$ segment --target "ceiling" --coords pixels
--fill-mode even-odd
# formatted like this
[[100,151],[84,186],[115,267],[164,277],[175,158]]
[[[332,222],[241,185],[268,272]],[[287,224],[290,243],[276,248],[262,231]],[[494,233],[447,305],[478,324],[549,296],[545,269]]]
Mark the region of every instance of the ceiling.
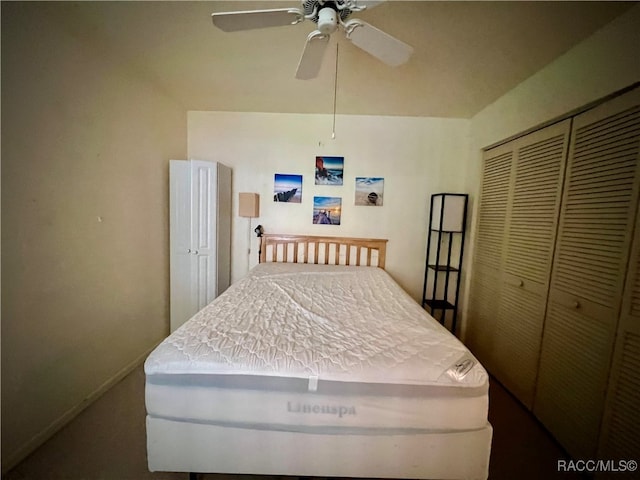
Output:
[[196,1],[160,2],[55,2],[43,4],[57,21],[74,34],[117,57],[136,74],[155,83],[191,110],[320,113],[333,113],[337,58],[336,113],[469,118],[534,73],[634,5],[634,2],[545,2],[389,1],[350,17],[360,18],[413,46],[415,51],[408,63],[396,68],[388,67],[347,41],[340,32],[333,34],[319,77],[312,80],[296,80],[294,73],[307,36],[316,26],[309,20],[297,25],[231,33],[222,32],[212,25],[210,14],[216,12],[300,6],[299,2]]

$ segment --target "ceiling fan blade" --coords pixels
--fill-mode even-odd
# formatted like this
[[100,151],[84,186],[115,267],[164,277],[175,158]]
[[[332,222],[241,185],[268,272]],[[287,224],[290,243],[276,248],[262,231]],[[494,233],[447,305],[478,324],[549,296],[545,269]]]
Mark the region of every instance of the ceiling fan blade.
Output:
[[229,32],[262,28],[288,25],[300,23],[304,20],[304,15],[300,10],[293,8],[288,8],[284,9],[258,10],[247,11],[225,12],[213,13],[212,18],[213,24],[225,32]]
[[325,51],[329,41],[329,35],[322,34],[319,30],[314,30],[308,37],[296,71],[296,78],[305,80],[315,78],[318,74],[321,66]]
[[390,66],[397,66],[407,62],[413,52],[413,48],[398,39],[359,19],[353,19],[345,23],[346,36],[352,43]]

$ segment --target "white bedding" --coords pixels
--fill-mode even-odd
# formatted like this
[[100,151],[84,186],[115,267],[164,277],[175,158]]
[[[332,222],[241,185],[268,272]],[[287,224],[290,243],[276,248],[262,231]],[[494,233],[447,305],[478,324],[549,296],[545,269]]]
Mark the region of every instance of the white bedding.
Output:
[[[144,370],[147,375],[166,374],[233,374],[288,377],[323,380],[385,384],[487,387],[487,374],[464,346],[402,290],[382,268],[370,267],[276,263],[265,263],[259,265],[165,340],[147,359]],[[475,365],[461,378],[455,371],[464,369],[469,363],[459,367],[467,359]]]
[[294,431],[350,432],[354,429],[389,429],[398,432],[461,430],[486,427],[488,405],[486,373],[464,346],[414,302],[382,269],[371,267],[262,263],[162,343],[145,361],[147,413],[160,418],[221,425],[243,425],[249,428],[284,428]]
[[483,368],[459,341],[429,315],[380,268],[305,264],[265,263],[259,265],[160,344],[145,361],[148,453],[149,470],[320,476],[410,478],[487,478],[492,429],[488,422],[488,376]]

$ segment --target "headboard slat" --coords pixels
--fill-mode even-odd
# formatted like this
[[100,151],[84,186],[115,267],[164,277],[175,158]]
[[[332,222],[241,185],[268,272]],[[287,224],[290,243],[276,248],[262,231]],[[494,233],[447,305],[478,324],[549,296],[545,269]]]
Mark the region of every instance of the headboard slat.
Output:
[[[277,234],[264,234],[262,240],[260,262],[276,262],[313,263],[318,264],[320,260],[320,247],[324,244],[324,256],[322,260],[324,264],[332,264],[351,265],[352,257],[351,249],[356,248],[355,266],[364,265],[365,257],[367,266],[375,266],[385,269],[387,239],[371,239],[359,238]],[[282,259],[280,260],[278,254],[278,248],[282,248]],[[299,255],[300,245],[304,245],[303,250],[303,255]],[[292,260],[289,257],[289,248],[293,248]],[[335,245],[335,253],[331,255],[331,247]],[[313,248],[313,254],[310,256],[310,248]],[[372,254],[375,250],[376,255]]]

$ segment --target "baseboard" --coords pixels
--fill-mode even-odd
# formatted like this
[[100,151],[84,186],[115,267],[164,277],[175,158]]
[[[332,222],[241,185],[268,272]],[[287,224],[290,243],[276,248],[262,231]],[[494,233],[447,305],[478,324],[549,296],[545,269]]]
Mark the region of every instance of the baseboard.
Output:
[[105,393],[138,367],[148,356],[157,345],[154,345],[123,368],[87,396],[78,404],[70,409],[41,432],[34,436],[14,453],[7,458],[3,458],[2,473],[3,476],[52,437],[60,430],[70,422]]

